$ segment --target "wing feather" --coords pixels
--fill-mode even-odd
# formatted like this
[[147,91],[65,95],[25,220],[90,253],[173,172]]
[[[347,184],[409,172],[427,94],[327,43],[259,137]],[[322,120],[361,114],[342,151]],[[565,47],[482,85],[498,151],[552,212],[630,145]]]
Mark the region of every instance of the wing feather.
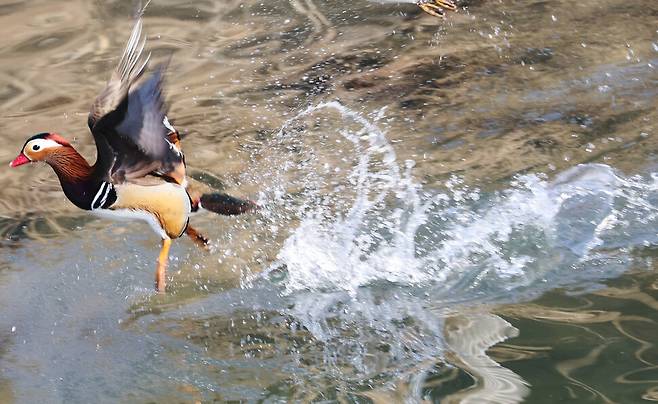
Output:
[[164,124],[166,109],[163,94],[163,84],[166,65],[160,65],[149,78],[139,81],[148,66],[150,54],[143,56],[146,40],[142,36],[143,22],[139,13],[119,63],[106,86],[93,103],[88,118],[88,124],[94,137],[103,136],[112,149],[116,159],[110,173],[113,178],[128,179],[147,175],[152,172],[163,174],[175,171],[179,164],[183,164],[182,154],[171,146],[167,139],[170,131]]
[[146,56],[141,64],[136,68],[141,57],[145,44],[145,39],[141,39],[143,23],[140,16],[136,21],[119,63],[116,69],[112,74],[106,86],[93,103],[88,118],[88,124],[93,133],[96,125],[100,119],[118,108],[121,103],[126,97],[131,86],[144,72],[148,64],[150,54]]

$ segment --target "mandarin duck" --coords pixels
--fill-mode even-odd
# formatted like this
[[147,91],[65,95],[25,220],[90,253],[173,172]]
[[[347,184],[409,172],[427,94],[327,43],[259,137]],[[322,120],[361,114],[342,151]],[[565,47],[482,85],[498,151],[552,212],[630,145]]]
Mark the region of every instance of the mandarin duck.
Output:
[[458,8],[452,0],[417,0],[416,4],[424,11],[429,14],[438,17],[445,18],[445,10],[454,11]]
[[413,3],[420,7],[424,11],[429,14],[438,17],[445,18],[445,10],[454,11],[458,8],[452,0],[370,0],[379,3]]
[[147,68],[150,55],[142,56],[146,40],[142,38],[142,20],[139,14],[119,64],[105,87],[92,104],[87,123],[96,145],[97,156],[95,164],[90,165],[67,140],[58,134],[46,132],[37,134],[27,139],[20,153],[9,165],[15,167],[34,162],[44,162],[51,166],[58,177],[65,196],[77,207],[97,215],[114,219],[143,220],[161,237],[162,243],[156,269],[155,284],[157,291],[164,292],[166,284],[166,272],[169,250],[172,240],[187,234],[198,245],[207,245],[208,240],[189,225],[190,214],[202,208],[224,215],[235,215],[254,210],[258,206],[253,202],[218,193],[202,193],[191,190],[186,179],[186,163],[181,147],[179,132],[169,123],[162,92],[165,66],[161,65],[146,79],[140,80]]

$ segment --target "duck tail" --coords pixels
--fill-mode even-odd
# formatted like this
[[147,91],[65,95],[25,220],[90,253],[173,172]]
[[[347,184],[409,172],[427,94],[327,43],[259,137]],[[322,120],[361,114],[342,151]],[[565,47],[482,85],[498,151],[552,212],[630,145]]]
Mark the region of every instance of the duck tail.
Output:
[[202,208],[216,213],[222,215],[237,215],[257,210],[259,207],[255,202],[248,200],[241,199],[222,193],[210,193],[201,195],[198,201],[197,208]]

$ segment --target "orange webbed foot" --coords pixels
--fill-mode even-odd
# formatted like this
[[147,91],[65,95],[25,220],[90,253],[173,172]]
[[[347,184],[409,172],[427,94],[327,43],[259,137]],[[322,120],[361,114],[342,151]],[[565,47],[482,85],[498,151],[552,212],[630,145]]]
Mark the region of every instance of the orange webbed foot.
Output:
[[188,226],[185,232],[198,247],[208,251],[210,250],[209,242],[208,238],[201,234],[194,228],[188,225]]

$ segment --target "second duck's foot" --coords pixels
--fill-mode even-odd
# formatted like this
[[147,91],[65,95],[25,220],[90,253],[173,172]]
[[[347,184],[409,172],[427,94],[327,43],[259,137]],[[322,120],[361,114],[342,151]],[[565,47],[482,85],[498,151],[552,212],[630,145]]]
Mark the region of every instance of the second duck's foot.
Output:
[[453,1],[449,0],[431,0],[429,1],[421,1],[417,4],[422,10],[431,15],[442,18],[445,18],[445,10],[455,11],[457,7]]

